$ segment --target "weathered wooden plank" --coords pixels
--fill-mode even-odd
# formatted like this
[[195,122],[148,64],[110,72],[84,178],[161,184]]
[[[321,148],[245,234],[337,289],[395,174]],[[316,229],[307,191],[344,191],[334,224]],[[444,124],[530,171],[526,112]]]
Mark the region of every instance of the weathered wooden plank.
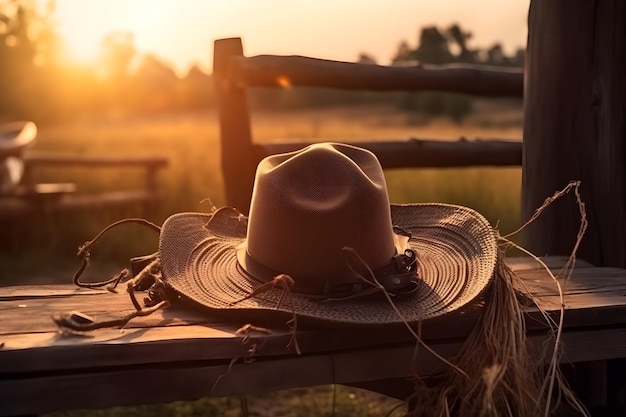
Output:
[[129,190],[127,191],[111,191],[99,193],[67,195],[60,195],[54,196],[50,199],[46,198],[34,198],[4,197],[0,199],[0,219],[7,219],[19,217],[23,217],[28,214],[60,212],[95,207],[123,206],[156,203],[163,197],[151,190]]
[[231,79],[235,85],[266,87],[309,86],[356,90],[389,91],[399,90],[406,91],[446,91],[484,96],[513,97],[523,97],[523,71],[517,68],[509,69],[473,65],[411,66],[387,66],[333,61],[299,56],[262,55],[253,57],[238,57],[231,59]]
[[[588,269],[575,269],[571,276],[567,280],[563,277],[558,279],[564,294],[568,295],[573,294],[601,294],[603,297],[605,292],[623,291],[626,287],[626,271],[622,269],[612,268],[590,268]],[[519,274],[523,277],[523,283],[526,288],[539,298],[557,294],[557,285],[552,279],[548,277],[545,271],[535,270],[528,270]]]
[[[28,215],[41,216],[56,212],[106,206],[116,206],[141,205],[151,209],[162,197],[157,184],[157,172],[168,164],[167,158],[159,156],[99,156],[77,155],[43,152],[30,152],[25,155],[25,170],[22,182],[14,195],[0,197],[0,219],[11,219],[23,217]],[[72,184],[38,184],[34,182],[33,170],[43,166],[58,167],[82,167],[87,169],[98,168],[137,167],[145,169],[145,189],[117,191],[110,191],[98,193],[68,195],[76,191],[76,186]]]
[[[70,284],[42,284],[40,285],[14,286],[4,287],[0,287],[0,301],[9,301],[15,299],[50,297],[68,296],[77,295],[84,295],[109,294],[110,292],[105,289],[91,289],[79,288]],[[68,277],[68,283],[72,278]]]
[[[274,363],[259,362],[235,365],[228,373],[228,364],[210,365],[194,363],[130,370],[120,370],[108,372],[87,372],[75,375],[55,375],[39,378],[21,379],[13,381],[0,381],[0,415],[20,415],[63,410],[70,408],[101,408],[120,405],[128,405],[179,400],[191,400],[210,395],[219,396],[236,391],[243,393],[321,384],[328,383],[331,366],[330,361],[304,357],[297,360],[284,359]],[[37,395],[37,401],[33,401],[33,395]]]
[[[478,166],[520,166],[522,162],[522,141],[474,140],[470,141],[463,139],[452,141],[410,139],[408,140],[386,141],[350,142],[352,144],[372,151],[377,157],[384,168],[427,167],[455,167]],[[267,143],[255,145],[258,160],[263,157],[274,154],[296,151],[312,143],[295,141],[291,143]]]
[[24,155],[25,162],[29,167],[40,166],[60,166],[65,167],[74,166],[97,167],[119,167],[124,166],[153,167],[162,168],[168,165],[168,157],[155,155],[151,156],[123,156],[81,155],[36,151],[30,151]]
[[[35,297],[22,295],[5,296],[0,305],[0,309],[7,322],[0,326],[2,333],[39,332],[53,331],[57,329],[51,318],[53,314],[75,311],[80,311],[98,320],[114,319],[133,311],[134,309],[128,294],[122,289],[119,294],[81,290],[66,296],[60,295],[53,292],[54,296],[46,297],[39,296]],[[128,326],[143,327],[160,323],[168,323],[175,319],[177,314],[180,320],[191,323],[210,321],[211,315],[201,314],[196,309],[188,308],[186,309],[168,309],[156,312],[152,315],[134,320]],[[62,294],[68,290],[63,289],[58,293]],[[144,294],[138,293],[139,299]]]
[[81,209],[87,207],[123,205],[130,205],[157,201],[162,197],[158,194],[154,194],[151,190],[131,190],[127,191],[113,191],[94,194],[85,194],[66,196],[53,207],[56,210]]
[[[527,256],[519,256],[517,257],[507,257],[506,260],[513,270],[519,272],[536,269],[544,271],[543,266],[535,260]],[[557,271],[563,268],[567,263],[570,257],[566,256],[549,256],[540,258],[543,263],[549,268],[554,271]],[[576,259],[575,267],[579,269],[583,268],[594,267],[591,263],[581,259]]]
[[[49,317],[55,313],[77,310],[101,319],[115,317],[133,310],[127,294],[122,290],[120,294],[113,294],[103,291],[76,290],[69,286],[41,286],[37,287],[13,287],[3,288],[0,298],[0,310],[7,319],[0,325],[1,333],[17,333],[26,329],[31,332],[53,331],[55,328]],[[588,268],[582,267],[575,269],[574,273],[568,281],[562,283],[568,306],[572,309],[587,309],[612,305],[622,305],[620,296],[625,290],[626,274],[625,270],[612,268]],[[540,302],[545,299],[547,303],[552,303],[558,293],[557,286],[542,269],[526,269],[535,268],[534,261],[512,260],[512,265],[522,276],[525,288],[535,295]],[[178,307],[155,313],[152,317],[133,320],[129,326],[140,326],[146,323],[170,322],[176,318],[188,323],[209,323],[217,318],[193,308]],[[566,258],[547,261],[557,268],[563,266]],[[217,319],[218,323],[224,319]]]
[[[419,361],[415,370],[409,366],[415,348],[411,343],[405,345],[330,354],[308,355],[262,359],[249,363],[238,362],[228,371],[228,362],[194,361],[167,363],[150,367],[146,366],[90,369],[75,373],[56,374],[52,373],[28,374],[12,379],[0,378],[0,414],[32,414],[77,408],[100,408],[112,406],[194,399],[209,395],[217,396],[271,391],[287,388],[335,383],[348,384],[388,378],[409,377],[415,372],[426,375],[439,368],[439,364],[429,360]],[[608,359],[626,356],[626,329],[618,329],[571,332],[563,335],[564,352],[562,362],[588,360],[592,358]],[[458,349],[458,343],[438,343],[431,347],[448,357]],[[540,350],[546,341],[546,335],[532,337],[530,342]]]
[[[0,125],[0,149],[2,152],[3,157],[8,156],[14,156],[21,155],[27,147],[31,145],[37,134],[37,128],[34,122],[28,121],[14,121]],[[12,146],[5,146],[8,142]]]
[[[293,349],[287,348],[292,337],[285,324],[272,326],[270,335],[252,332],[247,339],[235,332],[246,322],[226,321],[215,316],[199,315],[196,322],[182,315],[186,310],[169,311],[173,317],[168,319],[150,318],[137,319],[123,329],[103,329],[81,335],[73,334],[64,335],[52,330],[36,332],[26,330],[11,332],[3,331],[0,338],[5,347],[0,351],[0,370],[7,372],[30,372],[71,368],[76,369],[109,366],[147,364],[159,361],[170,362],[189,360],[228,359],[244,354],[250,343],[257,343],[256,356],[290,355],[294,353]],[[302,326],[297,337],[301,351],[305,354],[353,349],[367,346],[406,342],[414,339],[405,328],[341,328],[333,329]],[[455,321],[455,326],[448,328],[435,321],[424,325],[424,333],[432,340],[452,338],[456,340],[463,337],[471,330],[475,317],[467,316]]]
[[[220,314],[210,314],[192,307],[179,306],[160,311],[151,316],[133,320],[123,329],[103,329],[78,338],[59,335],[50,317],[57,312],[81,311],[100,320],[120,317],[133,309],[126,293],[112,294],[105,291],[76,290],[69,286],[40,286],[36,287],[11,287],[3,289],[0,301],[0,342],[4,342],[4,349],[0,350],[0,369],[17,372],[51,370],[68,367],[89,368],[106,365],[110,366],[191,360],[230,359],[243,349],[242,338],[236,335],[236,330],[247,322]],[[581,274],[580,282],[572,279],[576,286],[566,290],[566,302],[567,308],[565,324],[567,328],[619,325],[624,322],[626,293],[621,279],[624,269],[580,267],[575,274]],[[346,350],[378,344],[411,342],[412,338],[405,329],[392,328],[378,329],[324,329],[324,337],[320,337],[316,326],[300,325],[298,340],[304,353]],[[556,287],[544,271],[534,268],[533,263],[520,259],[512,262],[515,268],[522,268],[521,275],[533,291],[544,292],[537,297],[539,305],[550,310],[559,310],[561,301],[557,296]],[[462,338],[470,331],[479,310],[473,309],[445,318],[454,322],[456,326],[447,326],[442,319],[424,322],[423,335],[431,341]],[[260,356],[285,355],[291,352],[286,348],[291,336],[284,324],[270,326],[273,334],[264,337],[264,346],[256,353]],[[533,308],[528,308],[527,328],[533,331],[546,328],[546,323]],[[565,264],[566,258],[545,260],[558,269]],[[590,285],[592,292],[585,290],[585,285]],[[597,280],[601,285],[592,285]]]

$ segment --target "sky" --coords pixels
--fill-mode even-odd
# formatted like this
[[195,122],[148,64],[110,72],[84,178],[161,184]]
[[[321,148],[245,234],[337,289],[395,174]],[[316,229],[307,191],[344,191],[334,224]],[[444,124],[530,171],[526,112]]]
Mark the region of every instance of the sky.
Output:
[[171,65],[179,75],[184,75],[192,65],[197,65],[205,71],[211,71],[214,40],[227,37],[242,37],[244,46],[244,54],[248,56],[263,54],[288,55],[301,55],[335,60],[354,61],[363,53],[373,56],[379,64],[388,64],[403,40],[416,47],[420,27],[433,24],[444,29],[455,22],[473,33],[469,46],[485,48],[499,41],[507,53],[526,45],[528,0],[243,0],[56,0],[56,28],[65,43],[68,57],[76,62],[85,63],[95,60],[100,50],[100,42],[107,34],[117,31],[125,31],[134,33],[134,43],[139,53],[156,55]]

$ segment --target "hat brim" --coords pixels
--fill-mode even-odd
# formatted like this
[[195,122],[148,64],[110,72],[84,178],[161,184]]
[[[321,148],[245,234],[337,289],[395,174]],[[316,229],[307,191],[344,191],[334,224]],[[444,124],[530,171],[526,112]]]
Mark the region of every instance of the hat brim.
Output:
[[252,293],[264,283],[247,273],[237,262],[237,248],[245,239],[247,219],[234,211],[218,211],[214,214],[182,213],[171,216],[163,224],[159,246],[164,279],[174,290],[208,309],[223,312],[250,311],[252,319],[262,319],[264,312],[273,317],[281,313],[288,317],[295,313],[299,316],[314,320],[336,323],[380,325],[406,322],[411,323],[444,315],[459,309],[478,297],[492,280],[498,249],[494,230],[484,217],[470,208],[444,204],[391,205],[392,223],[411,234],[410,245],[417,255],[419,289],[410,297],[394,299],[394,309],[384,297],[351,298],[346,300],[315,300],[290,290],[290,297],[279,286],[249,297]]
[[28,121],[19,121],[0,125],[0,156],[15,154],[20,152],[25,148],[34,142],[37,135],[37,129],[35,123]]

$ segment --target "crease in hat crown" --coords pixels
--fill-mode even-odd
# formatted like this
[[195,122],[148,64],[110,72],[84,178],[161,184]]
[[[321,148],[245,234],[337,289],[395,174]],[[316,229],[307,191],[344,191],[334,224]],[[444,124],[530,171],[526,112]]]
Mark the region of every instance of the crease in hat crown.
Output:
[[304,283],[308,288],[323,286],[327,280],[338,281],[351,273],[341,252],[344,247],[352,247],[370,268],[375,269],[389,262],[396,253],[388,196],[382,168],[374,154],[367,150],[344,144],[325,143],[312,145],[300,151],[270,156],[261,161],[257,169],[248,225],[247,240],[240,250],[239,259],[244,269],[248,269],[246,259],[274,271],[291,275],[297,283]]

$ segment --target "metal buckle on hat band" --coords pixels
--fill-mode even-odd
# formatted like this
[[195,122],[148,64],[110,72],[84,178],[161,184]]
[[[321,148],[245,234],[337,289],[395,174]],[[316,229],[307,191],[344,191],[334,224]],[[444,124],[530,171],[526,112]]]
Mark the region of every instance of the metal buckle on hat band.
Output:
[[417,258],[414,249],[406,249],[403,253],[395,255],[389,263],[373,271],[376,278],[380,284],[384,287],[386,291],[392,295],[401,296],[412,294],[417,288]]
[[373,271],[374,275],[378,280],[394,276],[407,274],[412,275],[416,275],[417,269],[417,261],[415,251],[412,249],[406,249],[403,253],[397,254],[386,264]]
[[[417,276],[417,263],[415,251],[411,249],[406,249],[403,253],[395,255],[387,264],[372,271],[368,267],[357,268],[353,263],[352,267],[354,276],[349,279],[345,279],[340,282],[327,282],[325,288],[325,294],[333,299],[355,298],[366,296],[380,292],[380,285],[390,295],[394,297],[404,297],[412,294],[418,289]],[[372,282],[374,278],[376,282]],[[356,271],[362,269],[362,271]]]

